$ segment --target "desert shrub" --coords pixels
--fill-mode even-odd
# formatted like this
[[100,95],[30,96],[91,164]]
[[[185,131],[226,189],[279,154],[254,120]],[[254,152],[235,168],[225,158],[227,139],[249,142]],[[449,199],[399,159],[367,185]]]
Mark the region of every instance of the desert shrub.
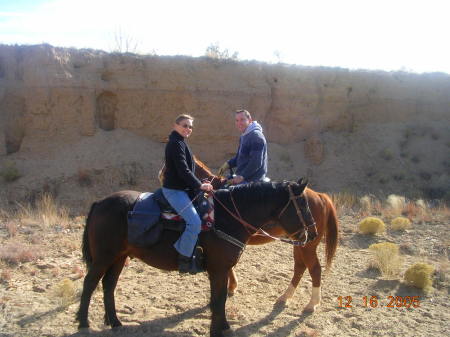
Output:
[[382,275],[389,277],[395,276],[399,274],[401,267],[402,263],[402,259],[399,253],[399,248],[396,244],[388,242],[381,243],[375,244],[369,246],[369,250],[373,253],[373,257],[370,263],[371,267],[378,269]]
[[392,230],[396,230],[396,231],[400,230],[404,230],[410,228],[411,226],[411,222],[408,218],[402,217],[395,217],[391,222],[391,226]]
[[76,300],[76,289],[74,283],[74,282],[69,279],[66,278],[57,284],[54,290],[54,293],[61,303],[62,306],[66,306],[71,304],[72,303]]
[[406,270],[404,278],[406,283],[415,287],[425,290],[430,290],[432,285],[432,275],[434,272],[434,266],[424,263],[417,263]]
[[18,242],[10,242],[0,247],[0,260],[1,260],[9,264],[15,265],[20,263],[34,261],[41,257],[41,253],[37,247]]
[[11,162],[7,162],[1,170],[0,172],[0,176],[2,177],[5,182],[11,182],[15,181],[21,177],[21,175],[15,164]]
[[389,195],[386,201],[390,212],[394,215],[401,215],[404,208],[406,204],[406,200],[405,197],[399,196],[394,194],[390,194],[392,195]]
[[380,219],[375,217],[367,217],[361,221],[358,225],[359,229],[362,234],[374,234],[379,232],[383,232],[385,230],[385,226],[384,222]]
[[382,274],[382,275],[391,277],[396,275],[399,273],[402,263],[402,259],[399,254],[399,246],[393,243],[387,242],[381,242],[383,243],[373,244],[368,247],[374,254],[372,263],[374,267],[378,269]]

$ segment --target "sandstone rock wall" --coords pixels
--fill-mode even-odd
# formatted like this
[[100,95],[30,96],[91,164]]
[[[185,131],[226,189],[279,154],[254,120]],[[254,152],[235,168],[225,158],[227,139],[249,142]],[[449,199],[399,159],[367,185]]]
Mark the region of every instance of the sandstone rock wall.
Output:
[[[0,160],[19,160],[38,154],[44,157],[56,149],[71,146],[99,133],[125,130],[146,140],[157,143],[164,142],[170,130],[174,117],[180,113],[190,113],[196,117],[194,133],[190,142],[199,156],[212,167],[217,166],[236,150],[238,135],[234,128],[232,111],[241,107],[248,109],[264,127],[273,151],[271,158],[272,176],[282,177],[284,173],[301,174],[305,172],[316,179],[316,186],[328,189],[338,189],[348,185],[371,191],[378,189],[381,177],[371,181],[381,170],[389,176],[386,188],[390,183],[406,186],[406,177],[419,175],[424,169],[434,178],[417,180],[417,188],[439,183],[449,177],[450,129],[450,76],[443,74],[414,74],[399,72],[351,71],[343,69],[318,68],[184,57],[142,56],[104,53],[99,51],[56,48],[48,45],[34,46],[0,46]],[[405,166],[405,179],[395,180],[388,174],[418,150],[427,147],[436,151],[425,166],[426,150],[422,158],[422,168]],[[391,159],[383,159],[382,152],[388,152]],[[420,137],[428,139],[414,147]],[[369,153],[372,164],[365,168]],[[282,167],[285,162],[291,162],[291,166]]]

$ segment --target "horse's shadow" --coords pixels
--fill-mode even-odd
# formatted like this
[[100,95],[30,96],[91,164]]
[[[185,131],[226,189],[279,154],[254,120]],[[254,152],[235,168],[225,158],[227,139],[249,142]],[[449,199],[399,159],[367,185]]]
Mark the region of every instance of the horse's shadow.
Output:
[[[201,307],[190,309],[184,312],[166,317],[147,321],[137,326],[125,325],[117,329],[112,329],[106,328],[101,331],[81,331],[68,335],[63,335],[66,337],[102,337],[111,336],[115,337],[130,336],[142,336],[143,333],[146,334],[164,337],[188,337],[192,336],[192,331],[167,331],[188,319],[192,318],[209,310],[207,305]],[[244,326],[235,328],[225,333],[228,336],[248,336],[259,332],[263,328],[270,325],[281,312],[285,309],[285,305],[275,305],[272,310],[264,317],[257,321]],[[307,313],[303,313],[300,317],[291,321],[286,325],[280,327],[273,331],[265,335],[267,336],[274,336],[287,335],[307,318],[311,314]]]
[[87,336],[91,337],[102,336],[102,337],[109,336],[119,337],[124,336],[142,336],[142,333],[156,336],[167,337],[173,337],[192,336],[192,333],[187,331],[185,332],[166,331],[169,329],[174,327],[186,319],[192,318],[204,312],[208,309],[208,305],[187,310],[181,313],[172,315],[164,318],[160,318],[148,321],[144,321],[138,325],[123,325],[122,327],[115,329],[110,329],[109,327],[105,327],[103,331],[79,331],[73,334],[63,336],[68,337],[83,337]]
[[[271,324],[274,320],[286,307],[286,305],[280,304],[276,304],[270,313],[264,317],[257,321],[241,327],[234,329],[234,336],[249,336],[259,332],[262,328],[267,326]],[[271,332],[265,334],[265,336],[286,336],[290,334],[292,330],[296,328],[300,324],[308,317],[313,313],[302,312],[301,316],[291,321],[287,324],[278,328]]]

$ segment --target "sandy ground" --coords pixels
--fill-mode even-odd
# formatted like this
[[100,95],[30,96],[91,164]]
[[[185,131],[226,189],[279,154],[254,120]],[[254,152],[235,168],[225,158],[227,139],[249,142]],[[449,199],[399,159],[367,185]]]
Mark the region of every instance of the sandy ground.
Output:
[[[248,246],[236,268],[240,283],[236,295],[228,299],[226,307],[228,318],[233,329],[227,335],[236,336],[394,336],[402,335],[439,336],[447,334],[450,327],[450,284],[448,268],[450,229],[448,215],[435,216],[427,222],[414,224],[406,233],[390,232],[375,236],[367,236],[356,233],[355,229],[360,217],[356,215],[340,216],[341,228],[341,239],[333,267],[323,280],[322,304],[314,314],[303,314],[302,309],[308,302],[311,290],[310,276],[306,273],[291,301],[284,307],[274,306],[276,299],[288,286],[293,270],[292,247],[282,243],[272,243],[261,246]],[[13,240],[8,238],[4,223],[1,228],[1,241],[2,247],[11,242],[33,242],[42,255],[42,259],[13,266],[3,263],[0,290],[0,336],[81,336],[74,321],[78,303],[64,304],[61,299],[61,285],[64,279],[70,279],[78,292],[81,288],[84,267],[80,261],[81,253],[79,248],[82,234],[82,216],[70,226],[63,228],[56,226],[44,230],[36,224],[22,224]],[[103,324],[103,306],[101,290],[95,292],[90,306],[91,336],[161,336],[172,337],[208,335],[210,322],[209,299],[209,284],[206,274],[182,276],[175,272],[161,272],[137,260],[131,260],[122,273],[116,291],[116,306],[124,327],[114,332]],[[405,260],[399,277],[387,280],[375,270],[368,268],[371,253],[367,249],[368,245],[386,240],[399,243]],[[427,294],[405,285],[401,280],[406,267],[417,261],[429,261],[441,272],[435,278],[433,290]],[[420,296],[420,308],[408,308],[387,307],[389,296]],[[352,308],[339,308],[338,296],[352,296]],[[378,307],[363,306],[363,296],[378,296]]]

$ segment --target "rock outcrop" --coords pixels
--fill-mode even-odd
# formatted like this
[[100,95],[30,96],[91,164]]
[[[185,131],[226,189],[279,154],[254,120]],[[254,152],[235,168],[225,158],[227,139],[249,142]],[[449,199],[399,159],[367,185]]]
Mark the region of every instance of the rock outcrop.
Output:
[[[239,62],[206,58],[142,56],[127,54],[110,54],[99,51],[56,48],[48,45],[32,46],[0,46],[0,160],[16,162],[24,177],[11,184],[2,183],[8,190],[14,190],[26,176],[36,178],[25,183],[38,186],[44,178],[25,161],[42,159],[69,150],[89,138],[94,139],[105,132],[114,133],[120,130],[144,142],[158,144],[164,142],[176,115],[188,112],[196,117],[195,130],[190,141],[196,153],[210,166],[217,167],[236,150],[238,135],[234,128],[233,111],[242,107],[248,109],[263,126],[269,142],[271,176],[279,179],[308,175],[316,188],[330,190],[352,189],[366,193],[380,191],[404,193],[419,191],[437,197],[443,197],[450,188],[450,76],[445,74],[415,74],[400,72],[356,71],[334,68],[316,68],[278,64],[272,65],[255,62]],[[79,167],[68,162],[64,176],[75,175]],[[55,178],[59,173],[48,166],[49,175]],[[85,148],[82,155],[89,158],[89,148]],[[95,160],[102,162],[97,152]]]

